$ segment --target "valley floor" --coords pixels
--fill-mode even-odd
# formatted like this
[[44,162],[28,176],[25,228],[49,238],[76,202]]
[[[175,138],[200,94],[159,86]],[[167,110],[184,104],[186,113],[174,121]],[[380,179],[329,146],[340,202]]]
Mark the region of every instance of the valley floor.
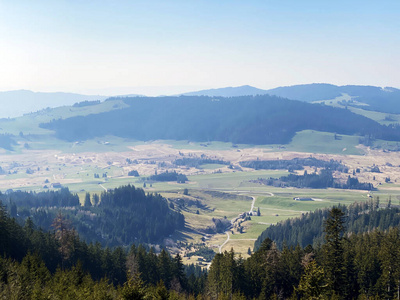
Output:
[[[82,201],[86,192],[97,193],[123,185],[130,184],[143,188],[145,178],[158,173],[177,171],[188,176],[189,181],[179,184],[175,182],[154,182],[145,184],[144,191],[161,193],[185,215],[186,229],[170,237],[166,242],[173,251],[185,253],[179,242],[196,246],[204,245],[213,249],[217,252],[232,249],[246,257],[255,240],[266,227],[288,218],[296,217],[319,208],[364,201],[379,196],[381,202],[388,201],[389,196],[394,203],[400,200],[400,159],[398,153],[372,149],[358,146],[359,155],[314,153],[290,151],[279,146],[252,147],[219,143],[202,143],[156,141],[145,143],[133,143],[124,151],[113,151],[113,145],[101,145],[102,149],[109,147],[109,151],[85,151],[79,143],[72,145],[77,152],[56,150],[38,150],[26,149],[15,154],[4,153],[0,155],[0,165],[5,172],[0,177],[0,189],[3,193],[10,189],[40,191],[56,188],[60,185],[68,188],[79,195]],[[277,160],[297,158],[306,158],[311,156],[323,160],[337,160],[349,168],[349,174],[335,172],[334,176],[344,182],[353,172],[361,182],[370,182],[379,189],[373,192],[352,190],[279,188],[263,185],[257,182],[258,178],[280,177],[289,173],[285,170],[257,170],[241,167],[240,162],[250,160]],[[231,162],[227,165],[217,164],[200,165],[198,168],[174,165],[174,161],[179,158],[203,157]],[[234,220],[229,228],[219,233],[212,232],[213,219]],[[252,211],[256,214],[246,218],[238,218],[239,214]],[[310,198],[315,201],[294,201],[295,197]],[[128,171],[137,170],[139,177],[128,176]],[[196,262],[199,257],[193,256],[186,262]],[[372,167],[378,167],[379,173],[371,172]],[[314,168],[305,168],[310,174]],[[259,216],[254,212],[260,210]],[[189,190],[184,196],[185,189]]]

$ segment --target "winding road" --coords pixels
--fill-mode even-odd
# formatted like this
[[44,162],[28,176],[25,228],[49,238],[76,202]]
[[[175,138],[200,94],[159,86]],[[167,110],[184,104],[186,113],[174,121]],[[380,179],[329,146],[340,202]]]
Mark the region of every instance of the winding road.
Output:
[[[221,255],[222,251],[222,248],[228,243],[230,239],[230,235],[229,233],[230,229],[229,229],[224,233],[227,235],[227,239],[217,248],[219,248],[219,252]],[[249,211],[249,213],[253,211],[256,199],[256,197],[252,196],[251,196],[253,200],[252,199],[251,207]],[[270,192],[264,192],[270,195],[272,198],[274,195],[274,194]],[[238,218],[235,218],[231,220],[231,225],[233,225],[233,222]],[[257,240],[255,239],[241,239],[244,240]],[[262,224],[268,224],[266,223],[259,223]],[[240,239],[234,239],[237,240],[242,240]],[[244,192],[246,191],[242,191],[240,192]],[[269,223],[268,225],[270,225]]]
[[254,206],[256,199],[254,196],[251,196],[253,199],[249,213],[251,213],[253,211],[254,207]]
[[224,243],[219,246],[219,252],[221,255],[222,251],[222,247],[230,240],[230,236],[228,231],[225,232],[225,233],[227,236],[227,238]]

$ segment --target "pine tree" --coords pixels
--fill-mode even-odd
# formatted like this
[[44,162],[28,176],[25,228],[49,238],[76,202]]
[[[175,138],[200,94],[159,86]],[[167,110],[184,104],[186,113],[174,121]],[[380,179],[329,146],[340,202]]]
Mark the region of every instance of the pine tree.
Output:
[[64,264],[66,260],[68,260],[71,254],[72,250],[73,239],[75,238],[75,231],[71,227],[70,222],[64,218],[64,217],[60,212],[53,221],[52,226],[55,230],[55,236],[59,243],[59,251],[62,257],[62,267],[64,270]]
[[[180,254],[178,253],[173,259],[173,268],[172,272],[173,276],[177,281],[177,283],[179,283],[181,289],[186,289],[187,285],[187,279],[184,270],[184,266]],[[176,291],[179,291],[179,289],[175,288]]]
[[91,207],[92,205],[91,201],[90,200],[90,194],[87,192],[85,196],[84,207]]
[[128,279],[124,284],[121,290],[121,293],[122,299],[129,300],[140,300],[145,299],[145,295],[146,295],[143,281],[141,279],[139,273],[136,273],[132,275],[128,274]]
[[392,298],[395,294],[399,294],[400,292],[400,236],[398,228],[391,228],[387,234],[383,238],[379,255],[381,263],[382,271],[382,275],[380,281],[385,291],[385,298]]
[[93,194],[92,199],[93,199],[93,203],[96,207],[99,203],[99,199],[100,201],[99,196],[98,194]]
[[306,265],[303,275],[301,277],[300,282],[297,288],[296,287],[296,292],[300,294],[303,299],[308,299],[312,300],[317,299],[321,299],[323,294],[327,287],[325,280],[325,276],[324,271],[322,267],[318,266],[315,260],[313,260]]
[[8,221],[8,216],[5,208],[0,201],[0,255],[3,256],[8,253],[9,249],[9,241],[10,235]]
[[345,281],[345,272],[346,272],[344,264],[342,236],[344,231],[344,212],[339,208],[334,207],[330,210],[328,218],[325,222],[325,237],[326,243],[323,247],[323,265],[326,273],[327,281],[329,288],[332,292],[342,296],[344,291]]
[[212,261],[209,271],[207,281],[207,293],[211,298],[212,299],[216,299],[220,293],[221,291],[221,273],[222,271],[221,262],[223,258],[223,254],[217,253]]
[[173,274],[172,273],[172,266],[170,257],[168,253],[164,248],[159,255],[158,257],[159,265],[159,273],[161,278],[167,287],[170,287],[170,285],[172,278]]

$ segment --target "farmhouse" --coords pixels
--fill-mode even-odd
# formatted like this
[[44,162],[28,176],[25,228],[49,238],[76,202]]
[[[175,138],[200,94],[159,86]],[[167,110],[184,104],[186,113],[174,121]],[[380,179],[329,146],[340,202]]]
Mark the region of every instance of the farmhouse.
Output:
[[61,183],[52,183],[51,186],[53,188],[62,188],[62,187]]
[[293,200],[298,201],[315,201],[310,197],[294,197]]

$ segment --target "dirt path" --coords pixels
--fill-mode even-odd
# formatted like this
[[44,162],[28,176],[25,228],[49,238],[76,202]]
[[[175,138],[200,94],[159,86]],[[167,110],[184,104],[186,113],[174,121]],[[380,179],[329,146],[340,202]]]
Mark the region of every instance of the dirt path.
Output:
[[227,238],[224,243],[219,246],[219,252],[221,255],[222,251],[222,248],[225,244],[229,242],[230,238],[229,232],[227,230],[226,232]]
[[252,196],[251,196],[253,199],[249,213],[251,213],[253,211],[255,202],[256,201],[256,197]]
[[101,184],[98,185],[103,188],[106,192],[108,191],[107,188],[106,188]]

